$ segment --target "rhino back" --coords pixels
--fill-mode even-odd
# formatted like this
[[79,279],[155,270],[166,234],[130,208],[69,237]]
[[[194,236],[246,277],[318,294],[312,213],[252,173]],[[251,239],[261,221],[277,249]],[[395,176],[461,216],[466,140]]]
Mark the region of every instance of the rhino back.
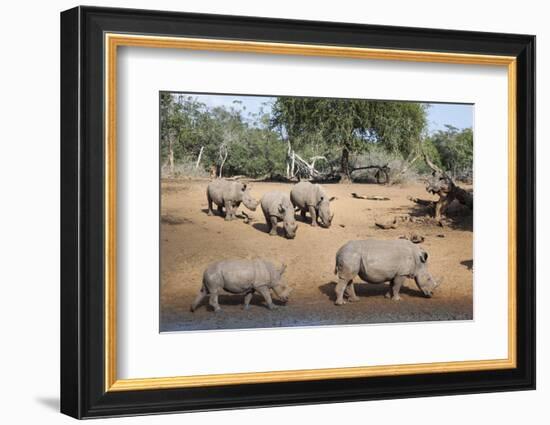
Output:
[[246,292],[257,287],[267,285],[271,282],[271,274],[267,264],[261,260],[249,260],[234,259],[230,260],[224,260],[210,264],[207,268],[204,274],[204,280],[208,290],[211,291],[215,289],[223,289],[228,292],[237,294]]
[[405,240],[367,240],[362,243],[362,250],[361,252],[366,268],[367,275],[371,274],[393,276],[406,276],[415,274],[416,266],[416,261],[415,254],[417,247],[409,241]]
[[282,205],[286,208],[293,210],[293,206],[291,202],[290,197],[287,193],[285,193],[278,191],[270,191],[263,196],[261,200],[261,205],[262,209],[267,215],[271,216],[275,216],[282,219],[283,218],[282,214],[278,208]]
[[[397,276],[407,276],[415,274],[416,266],[415,250],[417,249],[410,241],[402,240],[360,240],[358,241],[351,241],[344,245],[337,253],[337,267],[345,266],[355,271],[358,269],[359,274],[361,278],[369,282],[378,283],[390,280]],[[360,260],[360,264],[356,265],[358,257]]]
[[222,205],[224,201],[224,193],[228,191],[228,181],[221,179],[216,179],[208,184],[207,191],[208,195],[212,201],[219,205]]
[[222,179],[217,179],[208,184],[207,191],[210,199],[218,205],[223,205],[225,201],[229,201],[238,202],[242,201],[242,183],[237,182],[233,182]]
[[317,187],[309,182],[300,182],[292,187],[290,198],[291,197],[292,204],[300,208],[304,209],[310,206],[316,206]]

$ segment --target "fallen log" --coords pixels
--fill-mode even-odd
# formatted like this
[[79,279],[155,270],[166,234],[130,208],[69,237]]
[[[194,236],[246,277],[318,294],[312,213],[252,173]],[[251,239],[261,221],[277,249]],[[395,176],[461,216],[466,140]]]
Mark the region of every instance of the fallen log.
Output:
[[381,201],[386,201],[390,200],[390,198],[382,196],[376,195],[360,195],[356,193],[351,193],[352,197],[358,199],[370,200]]
[[405,239],[411,241],[411,242],[416,244],[424,242],[425,238],[424,236],[420,234],[415,232],[412,232],[407,235],[403,235],[398,238],[403,239]]
[[235,175],[237,176],[226,177],[223,179],[231,181],[236,181],[247,177],[243,175]]
[[376,169],[377,171],[375,176],[378,184],[381,184],[380,178],[383,173],[384,177],[384,183],[388,185],[390,181],[389,177],[390,169],[388,165],[387,164],[385,165],[380,166],[378,165],[374,165],[358,167],[351,169],[350,174],[357,171],[363,170]]
[[380,228],[385,230],[392,229],[396,229],[398,225],[396,216],[391,219],[387,220],[379,219],[375,219],[375,225]]
[[427,200],[414,197],[410,196],[408,196],[407,199],[411,201],[420,205],[430,207],[434,207],[435,203],[435,202],[431,200]]
[[443,215],[453,200],[455,199],[462,204],[473,210],[473,195],[469,192],[459,186],[454,182],[453,178],[430,161],[429,157],[424,153],[424,158],[426,163],[433,171],[432,176],[427,185],[426,190],[430,193],[439,195],[438,201],[434,203],[435,207],[435,219],[441,221]]

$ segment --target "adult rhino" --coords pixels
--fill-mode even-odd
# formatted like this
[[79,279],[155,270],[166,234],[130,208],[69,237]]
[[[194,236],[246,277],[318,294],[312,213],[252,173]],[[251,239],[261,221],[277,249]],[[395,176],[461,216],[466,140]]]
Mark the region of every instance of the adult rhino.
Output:
[[299,182],[292,187],[290,195],[290,199],[294,207],[300,210],[302,218],[305,222],[306,213],[309,213],[311,217],[311,225],[316,227],[318,219],[321,227],[329,228],[331,224],[334,215],[330,209],[330,202],[334,200],[334,197],[330,198],[327,195],[323,187],[318,184],[313,184],[309,182]]
[[263,195],[260,201],[262,210],[264,214],[270,235],[277,235],[277,225],[279,221],[283,221],[283,226],[286,238],[292,239],[296,236],[297,226],[294,214],[294,208],[288,194],[278,191],[271,191]]
[[287,303],[289,294],[292,290],[283,279],[283,274],[286,269],[286,264],[279,268],[269,261],[260,259],[249,260],[234,259],[218,261],[210,264],[203,273],[202,288],[190,307],[193,313],[205,297],[209,296],[209,303],[216,313],[221,310],[218,301],[218,295],[222,290],[229,293],[244,295],[244,309],[248,308],[254,293],[258,292],[263,296],[269,309],[276,308],[271,296],[271,289],[283,303]]
[[248,186],[244,183],[219,179],[210,182],[207,188],[208,215],[213,215],[212,204],[216,203],[218,212],[223,215],[223,208],[225,208],[225,220],[229,221],[235,218],[237,209],[242,202],[249,210],[255,211],[259,202],[252,197]]
[[349,301],[358,301],[353,284],[354,277],[358,275],[363,280],[368,283],[378,284],[390,281],[390,290],[385,296],[394,300],[400,300],[399,291],[406,278],[413,278],[421,292],[427,297],[431,297],[434,290],[438,285],[427,270],[428,253],[419,246],[407,240],[400,239],[398,240],[360,240],[348,242],[339,249],[336,255],[336,264],[334,272],[338,277],[338,282],[336,286],[336,305],[341,305],[345,303],[343,297],[345,291]]

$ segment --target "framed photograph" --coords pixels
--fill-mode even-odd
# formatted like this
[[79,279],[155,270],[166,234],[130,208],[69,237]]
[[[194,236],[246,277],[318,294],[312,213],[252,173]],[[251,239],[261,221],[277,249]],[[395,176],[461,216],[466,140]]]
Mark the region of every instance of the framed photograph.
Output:
[[61,13],[61,243],[61,412],[81,418],[533,389],[535,385],[535,173],[534,130],[535,36],[87,7],[78,7]]

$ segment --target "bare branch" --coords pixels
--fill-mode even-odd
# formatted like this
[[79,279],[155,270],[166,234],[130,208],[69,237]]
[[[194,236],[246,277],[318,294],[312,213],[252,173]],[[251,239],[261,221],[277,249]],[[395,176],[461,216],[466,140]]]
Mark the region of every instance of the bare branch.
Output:
[[439,173],[445,176],[447,176],[445,172],[442,170],[431,161],[425,151],[422,152],[425,161],[428,166],[435,172]]

